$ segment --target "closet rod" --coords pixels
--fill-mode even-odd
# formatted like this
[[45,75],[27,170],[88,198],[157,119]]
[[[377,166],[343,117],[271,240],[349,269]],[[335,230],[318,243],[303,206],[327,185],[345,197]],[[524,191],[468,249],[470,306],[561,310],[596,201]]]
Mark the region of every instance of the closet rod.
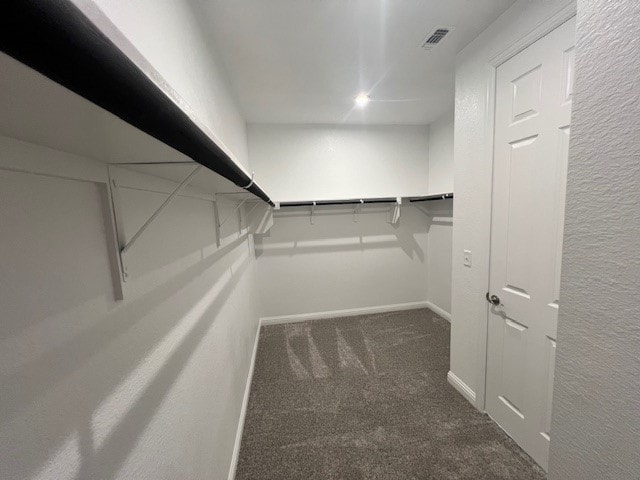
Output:
[[[316,206],[339,205],[367,204],[386,203],[397,203],[397,197],[390,197],[388,198],[376,198],[333,200],[314,201],[282,202],[280,203],[280,207],[292,207],[311,206],[315,204]],[[441,194],[418,197],[409,197],[410,202],[421,202],[446,199],[450,199],[454,197],[453,192]]]
[[9,0],[4,3],[0,20],[0,50],[162,142],[184,154],[270,204],[275,205],[268,196],[239,165],[170,98],[88,18],[70,0]]
[[439,200],[446,199],[450,199],[454,198],[454,194],[455,193],[452,192],[448,193],[419,197],[413,197],[409,198],[410,202],[421,202]]
[[398,200],[395,198],[379,198],[351,199],[339,200],[313,201],[287,202],[281,202],[279,207],[290,207],[313,206],[343,205],[366,204],[395,203]]

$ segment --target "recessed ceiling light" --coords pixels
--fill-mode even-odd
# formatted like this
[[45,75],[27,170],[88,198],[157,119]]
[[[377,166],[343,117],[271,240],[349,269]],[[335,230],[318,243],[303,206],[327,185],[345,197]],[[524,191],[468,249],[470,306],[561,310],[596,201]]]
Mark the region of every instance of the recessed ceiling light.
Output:
[[370,101],[370,96],[365,93],[359,93],[355,98],[355,102],[358,107],[365,107]]

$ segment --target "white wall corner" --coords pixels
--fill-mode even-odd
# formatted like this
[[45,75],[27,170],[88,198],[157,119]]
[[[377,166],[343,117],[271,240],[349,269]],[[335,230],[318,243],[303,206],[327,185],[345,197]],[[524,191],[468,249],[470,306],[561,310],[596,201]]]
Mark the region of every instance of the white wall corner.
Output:
[[475,392],[450,370],[447,375],[447,379],[450,385],[451,385],[476,408],[476,396]]
[[431,142],[431,134],[432,130],[430,125],[426,125],[425,134],[427,139],[426,156],[426,164],[427,162],[426,171],[426,177],[425,181],[427,186],[427,192],[429,192],[430,183],[431,175],[431,149],[432,151]]
[[228,480],[234,480],[237,468],[243,432],[250,394],[251,385],[254,371],[260,335],[260,322],[257,327],[255,337],[252,355],[245,388],[241,410],[239,418],[232,457],[228,476]]
[[451,313],[445,310],[440,307],[429,301],[425,302],[427,308],[428,308],[432,311],[438,315],[442,317],[451,323]]
[[429,194],[437,194],[453,191],[453,165],[454,121],[454,113],[452,109],[451,111],[444,114],[428,126],[428,188],[427,190]]

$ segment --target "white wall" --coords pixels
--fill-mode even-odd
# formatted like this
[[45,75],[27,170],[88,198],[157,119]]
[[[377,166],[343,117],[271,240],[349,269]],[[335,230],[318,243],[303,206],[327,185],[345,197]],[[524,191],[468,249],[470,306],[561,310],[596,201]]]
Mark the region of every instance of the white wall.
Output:
[[639,324],[640,258],[638,254],[638,233],[640,226],[640,116],[638,68],[640,64],[640,4],[634,0],[580,0],[578,4],[576,62],[576,85],[574,89],[561,286],[551,442],[550,480],[579,479],[587,480],[640,478],[640,457],[638,450],[640,435],[640,331]]
[[[280,213],[270,234],[258,245],[260,278],[263,294],[263,316],[276,316],[344,310],[427,301],[447,313],[451,310],[451,201],[422,204],[437,215],[432,219],[410,207],[405,207],[400,226],[395,228],[388,224],[384,213],[362,215],[359,223],[354,223],[349,209],[327,208],[331,214],[321,218],[310,226],[307,209],[297,216]],[[276,199],[281,201],[422,195],[435,192],[428,189],[432,178],[439,193],[451,191],[453,180],[453,121],[449,115],[436,122],[434,130],[424,126],[385,126],[379,127],[249,125],[249,151],[256,176]]]
[[429,302],[450,315],[451,311],[451,283],[452,261],[452,236],[453,232],[452,209],[452,200],[443,200],[439,201],[429,202],[429,211],[434,213],[432,217],[425,217],[427,221],[428,237],[427,272],[428,278],[427,289]]
[[147,61],[156,71],[152,72],[142,65],[143,70],[162,87],[172,91],[174,99],[188,113],[241,165],[250,172],[246,141],[246,126],[213,45],[209,39],[202,31],[198,14],[188,0],[159,1],[155,0],[135,0],[123,2],[119,0],[73,0],[122,50],[139,64]]
[[[493,58],[507,50],[558,12],[575,4],[570,0],[559,0],[555,2],[519,0],[495,22],[457,56],[456,72],[454,159],[454,180],[455,190],[453,244],[451,358],[451,371],[475,393],[476,406],[484,408],[485,357],[487,309],[484,297],[488,286],[492,167],[490,124],[490,107],[487,103],[490,82],[490,63]],[[471,250],[474,265],[470,268],[463,265],[462,254],[465,249]]]
[[333,126],[249,125],[249,149],[252,167],[255,171],[256,178],[275,201],[312,200],[376,197],[417,196],[426,194],[428,186],[428,129],[424,126],[373,126],[369,127]]
[[454,133],[454,120],[452,111],[429,125],[429,167],[428,190],[429,194],[433,194],[453,192],[453,155]]
[[258,258],[257,279],[261,295],[261,315],[268,317],[376,307],[419,302],[422,307],[426,301],[427,271],[427,232],[426,217],[412,207],[404,207],[399,225],[388,224],[388,207],[365,206],[354,223],[353,207],[320,207],[314,215],[314,224],[310,224],[309,209],[287,209],[278,214],[268,236],[256,236],[256,254]]
[[[3,310],[0,325],[0,477],[4,479],[124,479],[227,478],[257,326],[252,245],[250,238],[237,232],[230,221],[221,249],[216,248],[211,201],[189,190],[175,200],[133,247],[128,257],[129,275],[123,302],[115,302],[105,214],[106,170],[104,164],[0,136],[0,224],[3,230],[0,245],[0,304]],[[159,179],[121,172],[119,194],[127,237],[167,195],[149,191],[167,191],[172,185]],[[8,165],[49,172],[47,176],[1,169]],[[79,175],[79,180],[60,178],[55,175]]]
[[[404,206],[400,225],[394,226],[388,222],[389,207],[364,206],[357,222],[353,221],[353,207],[324,207],[317,210],[314,226],[310,224],[309,209],[281,209],[268,236],[256,239],[258,259],[258,281],[261,286],[263,316],[268,317],[375,308],[409,303],[423,306],[427,298],[427,238],[428,218],[408,205]],[[277,201],[409,196],[426,194],[428,185],[428,126],[383,126],[367,127],[304,125],[249,125],[249,152],[256,177]]]
[[[428,300],[437,307],[450,314],[451,308],[452,236],[453,232],[452,211],[453,199],[422,204],[435,214],[428,222]],[[453,145],[454,129],[453,112],[443,116],[429,126],[429,194],[453,192]]]

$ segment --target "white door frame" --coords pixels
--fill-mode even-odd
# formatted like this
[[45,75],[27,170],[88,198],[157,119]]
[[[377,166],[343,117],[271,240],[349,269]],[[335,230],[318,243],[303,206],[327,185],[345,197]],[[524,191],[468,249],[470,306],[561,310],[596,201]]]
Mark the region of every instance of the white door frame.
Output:
[[[497,68],[501,65],[540,39],[545,36],[576,15],[576,4],[572,3],[561,10],[504,50],[490,59],[487,65],[487,80],[485,123],[485,129],[484,133],[486,150],[483,154],[486,164],[490,166],[491,187],[489,191],[489,199],[488,203],[492,209],[493,186],[494,143],[495,125],[496,89]],[[478,385],[475,394],[475,407],[484,412],[486,404],[487,350],[488,336],[489,308],[488,303],[478,333],[477,345]],[[491,237],[491,214],[489,214],[489,222],[485,227],[484,235],[487,240],[487,250],[483,253],[490,259]],[[487,267],[485,290],[489,292],[490,267]]]

